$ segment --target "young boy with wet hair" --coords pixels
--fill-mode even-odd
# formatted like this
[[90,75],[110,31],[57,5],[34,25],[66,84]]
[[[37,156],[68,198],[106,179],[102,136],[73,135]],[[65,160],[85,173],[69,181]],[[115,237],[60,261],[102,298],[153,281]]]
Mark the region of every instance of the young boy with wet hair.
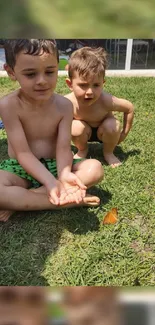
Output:
[[[88,142],[99,142],[103,143],[103,155],[105,160],[110,166],[115,167],[121,164],[118,158],[114,154],[113,152],[116,146],[126,138],[132,126],[134,111],[132,103],[125,99],[117,97],[104,91],[103,86],[105,82],[105,72],[107,65],[107,53],[102,47],[98,48],[84,47],[77,50],[71,55],[69,62],[68,69],[69,78],[65,80],[71,92],[65,96],[72,102],[74,109],[74,118],[72,124],[72,140],[78,150],[74,158],[86,158],[88,151]],[[120,123],[113,113],[114,112],[122,112],[124,115],[123,128],[121,129]]]
[[45,210],[83,205],[99,205],[99,197],[86,195],[86,188],[96,184],[103,179],[103,169],[99,161],[94,159],[88,160],[74,159],[71,150],[71,125],[73,117],[73,107],[71,102],[66,98],[55,93],[58,73],[58,51],[54,40],[44,39],[14,39],[5,41],[5,47],[6,63],[4,66],[10,78],[19,82],[20,88],[4,97],[0,101],[0,115],[3,121],[7,135],[8,145],[8,154],[10,159],[0,162],[0,220],[5,221],[14,211]]

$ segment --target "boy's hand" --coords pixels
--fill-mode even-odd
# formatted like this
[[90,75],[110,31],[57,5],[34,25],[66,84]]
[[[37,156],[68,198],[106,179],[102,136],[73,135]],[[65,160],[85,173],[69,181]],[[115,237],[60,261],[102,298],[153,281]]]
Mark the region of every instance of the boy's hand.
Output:
[[127,136],[128,135],[123,132],[125,131],[122,131],[120,135],[120,137],[118,143],[119,144],[123,141],[124,141]]
[[80,203],[85,196],[86,192],[86,187],[74,173],[69,173],[63,181],[56,180],[55,183],[50,184],[46,187],[47,191],[48,198],[51,203],[58,206],[59,205],[63,205],[69,203]]
[[55,205],[59,205],[60,203],[60,197],[61,185],[60,181],[57,180],[56,179],[54,184],[51,184],[46,187],[47,191],[48,198],[51,203]]
[[55,184],[48,186],[47,191],[48,198],[51,204],[57,205],[63,205],[71,202],[68,198],[68,194],[65,189],[63,185],[60,181],[56,180]]
[[66,193],[66,198],[64,198],[68,200],[68,203],[72,203],[74,202],[78,204],[79,203],[80,203],[85,196],[86,194],[86,187],[77,176],[73,173],[68,173],[65,178],[66,179],[61,180],[62,188],[60,199],[60,204],[63,204],[61,200],[62,199],[63,201],[64,197],[64,189]]

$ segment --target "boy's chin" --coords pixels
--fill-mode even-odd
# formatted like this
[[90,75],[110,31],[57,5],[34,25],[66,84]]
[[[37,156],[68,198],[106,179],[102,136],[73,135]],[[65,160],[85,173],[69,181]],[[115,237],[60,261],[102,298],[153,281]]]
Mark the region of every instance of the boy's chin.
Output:
[[52,93],[48,91],[49,92],[38,92],[37,94],[33,95],[34,100],[38,101],[42,100],[46,100],[46,101],[50,99],[53,94],[54,93]]
[[84,103],[88,105],[88,106],[94,102],[94,99],[92,98],[88,99],[84,99]]

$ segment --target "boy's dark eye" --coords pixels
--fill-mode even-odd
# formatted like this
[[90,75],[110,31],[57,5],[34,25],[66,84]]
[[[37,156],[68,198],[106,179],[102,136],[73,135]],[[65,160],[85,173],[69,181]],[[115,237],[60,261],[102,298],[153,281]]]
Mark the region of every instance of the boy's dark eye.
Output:
[[87,84],[80,84],[79,86],[84,88],[85,86],[86,88]]
[[35,73],[29,73],[31,74],[26,74],[26,77],[30,78],[35,76]]
[[53,71],[46,71],[47,74],[53,74],[55,72]]
[[99,87],[101,85],[97,84],[94,84],[94,87]]

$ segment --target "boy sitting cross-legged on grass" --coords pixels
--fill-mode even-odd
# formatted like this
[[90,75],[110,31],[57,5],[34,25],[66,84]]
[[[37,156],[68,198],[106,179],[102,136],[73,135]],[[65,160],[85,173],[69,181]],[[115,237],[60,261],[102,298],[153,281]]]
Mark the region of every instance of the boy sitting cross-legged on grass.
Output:
[[[54,93],[56,85],[58,72],[58,51],[54,40],[26,39],[6,40],[5,49],[6,61],[5,68],[10,78],[19,82],[20,88],[0,100],[0,113],[6,130],[8,142],[8,154],[10,158],[0,163],[0,220],[6,221],[13,211],[41,210],[84,205],[99,205],[99,197],[86,195],[86,189],[102,180],[103,176],[103,169],[99,161],[94,159],[88,160],[74,159],[71,150],[71,125],[73,117],[73,108],[71,102],[66,98]],[[29,190],[32,186],[35,189]]]
[[[77,50],[71,55],[69,62],[68,71],[69,78],[65,79],[69,88],[72,92],[65,96],[73,103],[74,109],[74,118],[72,124],[72,140],[78,150],[74,158],[83,158],[87,156],[88,150],[88,142],[98,141],[99,142],[103,142],[103,155],[106,162],[113,167],[120,165],[121,163],[116,157],[113,152],[117,144],[121,143],[127,136],[131,128],[134,115],[132,102],[121,98],[118,98],[104,91],[103,87],[107,62],[106,53],[103,48],[98,48],[84,47]],[[123,129],[121,130],[120,122],[113,116],[113,111],[122,112],[124,113],[124,118]]]

